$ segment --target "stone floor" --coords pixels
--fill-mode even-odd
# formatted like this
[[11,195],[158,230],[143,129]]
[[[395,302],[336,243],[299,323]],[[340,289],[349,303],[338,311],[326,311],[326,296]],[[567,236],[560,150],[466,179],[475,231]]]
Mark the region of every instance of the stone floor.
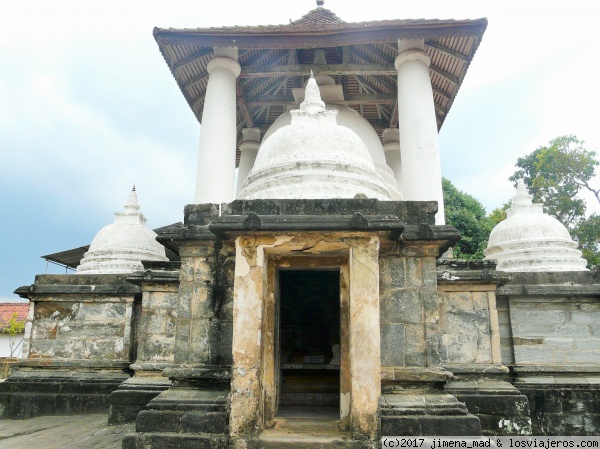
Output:
[[62,416],[45,416],[22,420],[0,420],[0,449],[28,448],[59,449],[120,449],[122,437],[126,434],[135,430],[135,423],[116,426],[107,426],[107,414],[96,414],[92,415]]

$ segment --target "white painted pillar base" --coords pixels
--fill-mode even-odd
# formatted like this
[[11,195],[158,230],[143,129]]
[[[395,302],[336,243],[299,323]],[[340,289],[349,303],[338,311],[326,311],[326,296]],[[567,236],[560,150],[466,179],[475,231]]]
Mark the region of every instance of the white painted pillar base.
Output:
[[439,148],[439,142],[432,87],[428,67],[430,63],[430,57],[425,53],[423,40],[400,40],[398,44],[399,48],[399,55],[395,61],[395,66],[398,71],[398,106],[401,160],[401,174],[402,188],[404,200],[417,201],[438,201],[438,212],[436,216],[436,224],[445,224]]
[[260,146],[260,128],[244,128],[242,131],[242,142],[239,147],[241,154],[238,169],[236,196],[238,198],[244,182],[253,166]]
[[387,165],[390,167],[394,174],[395,179],[397,183],[399,193],[403,196],[402,188],[401,159],[399,136],[399,132],[398,129],[392,128],[388,128],[383,131],[383,146]]
[[200,137],[195,203],[218,203],[231,202],[234,198],[235,166],[236,140],[237,140],[236,123],[236,79],[242,69],[237,61],[237,49],[229,47],[216,47],[214,51],[214,58],[208,64],[207,69],[210,74],[205,97]]

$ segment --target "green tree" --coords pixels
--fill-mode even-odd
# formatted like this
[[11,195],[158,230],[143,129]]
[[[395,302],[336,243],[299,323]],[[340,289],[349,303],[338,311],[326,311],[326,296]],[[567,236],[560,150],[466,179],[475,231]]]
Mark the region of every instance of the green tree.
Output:
[[457,228],[462,235],[461,239],[454,248],[454,256],[461,259],[480,259],[484,257],[483,251],[486,247],[489,236],[494,224],[479,201],[472,196],[459,190],[448,180],[444,178],[442,182],[444,199],[445,213],[447,223]]
[[590,182],[595,175],[595,170],[599,163],[596,159],[596,153],[585,149],[582,142],[572,135],[558,137],[550,141],[548,146],[540,147],[530,154],[518,159],[516,165],[519,169],[509,179],[516,184],[516,180],[522,177],[534,198],[534,202],[543,202],[548,213],[556,218],[570,229],[584,217],[586,209],[585,201],[577,195],[583,190],[587,190],[593,193],[600,205],[600,190],[591,186]]
[[580,221],[573,229],[571,232],[574,237],[578,242],[584,258],[588,261],[588,268],[593,268],[600,267],[600,215],[594,214],[589,217]]
[[502,207],[496,208],[489,214],[489,218],[490,218],[494,226],[496,225],[507,218],[507,214],[506,212],[509,207],[510,209],[511,202],[509,201],[505,203],[504,203]]
[[596,169],[599,165],[596,152],[585,149],[584,143],[571,134],[551,140],[547,146],[540,147],[531,153],[518,159],[516,166],[519,168],[509,179],[515,183],[518,178],[523,178],[536,202],[544,203],[547,213],[562,222],[569,230],[574,239],[578,241],[590,268],[600,266],[600,218],[597,214],[586,218],[586,201],[579,195],[585,191],[591,192],[600,205],[600,188],[593,187],[592,182],[596,174]]
[[13,357],[17,352],[22,343],[23,340],[18,338],[20,334],[24,333],[25,321],[23,320],[18,320],[18,316],[16,312],[14,312],[12,317],[2,326],[2,333],[8,334],[9,336],[10,357]]

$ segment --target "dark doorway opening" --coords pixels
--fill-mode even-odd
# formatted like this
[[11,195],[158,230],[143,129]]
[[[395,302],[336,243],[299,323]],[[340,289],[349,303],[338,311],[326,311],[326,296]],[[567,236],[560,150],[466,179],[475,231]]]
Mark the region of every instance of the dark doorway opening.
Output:
[[333,270],[280,270],[279,333],[280,387],[278,416],[299,417],[312,416],[339,417],[340,380],[340,277],[339,269]]

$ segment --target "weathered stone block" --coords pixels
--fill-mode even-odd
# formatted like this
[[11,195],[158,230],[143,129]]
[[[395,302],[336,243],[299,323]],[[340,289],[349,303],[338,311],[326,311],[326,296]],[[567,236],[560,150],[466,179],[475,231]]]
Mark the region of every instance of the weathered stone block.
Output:
[[80,305],[79,310],[76,315],[76,318],[80,320],[91,321],[101,321],[103,322],[108,319],[120,319],[124,318],[126,310],[126,304],[120,303],[109,303],[89,302],[85,302]]
[[423,287],[423,272],[421,260],[420,258],[407,257],[405,262],[406,276],[406,287]]
[[515,361],[518,363],[546,363],[555,361],[555,349],[541,346],[529,346],[515,345],[514,348]]
[[423,435],[442,436],[474,436],[481,435],[481,429],[479,419],[472,415],[463,416],[425,416],[419,418]]
[[437,270],[436,259],[432,257],[426,257],[421,259],[423,283],[423,287],[437,289]]
[[72,319],[75,317],[79,309],[80,303],[68,302],[43,301],[36,304],[34,315],[34,319],[37,321],[46,318],[50,318],[51,320]]
[[232,356],[233,323],[232,321],[224,320],[212,320],[209,324],[209,342],[211,363],[218,365],[230,365],[233,363]]
[[394,323],[381,323],[381,363],[385,366],[404,366],[404,324]]
[[398,289],[394,288],[384,291],[380,297],[380,313],[382,322],[409,323],[417,324],[422,323],[424,319],[423,314],[423,310],[421,302],[421,295],[420,291],[413,289]]
[[379,259],[379,269],[380,289],[383,291],[390,287],[401,288],[405,287],[405,258],[395,257],[387,257]]
[[485,310],[485,311],[489,310],[490,305],[489,304],[489,293],[484,291],[473,291],[472,296],[473,310]]
[[591,351],[595,351],[600,350],[600,339],[574,339],[573,341],[575,345],[575,350]]
[[469,311],[473,310],[473,303],[472,299],[471,292],[451,292],[444,295],[445,306],[447,312],[464,311]]
[[417,416],[386,416],[381,418],[381,432],[382,436],[417,436],[422,435],[419,419]]

